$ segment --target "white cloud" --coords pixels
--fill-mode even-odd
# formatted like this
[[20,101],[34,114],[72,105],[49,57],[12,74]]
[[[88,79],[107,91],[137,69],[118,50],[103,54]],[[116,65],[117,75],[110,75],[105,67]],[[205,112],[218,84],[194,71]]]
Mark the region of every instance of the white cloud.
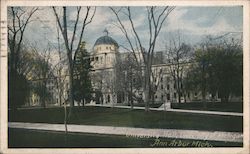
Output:
[[[215,35],[225,33],[231,31],[239,31],[232,25],[228,24],[228,23],[225,18],[222,17],[218,18],[213,18],[213,19],[202,16],[194,20],[188,20],[183,18],[183,15],[189,10],[185,9],[174,10],[173,12],[169,17],[168,24],[164,31],[167,32],[180,30],[189,32],[191,36],[192,35]],[[213,20],[215,20],[213,25],[209,27],[199,25],[199,23],[206,21],[212,21],[210,22],[211,24]]]
[[[193,40],[194,36],[197,41],[201,36],[208,35],[217,35],[226,33],[228,31],[239,31],[243,26],[236,26],[233,24],[228,22],[228,17],[224,15],[220,14],[217,18],[213,18],[206,13],[201,13],[197,18],[187,19],[187,14],[193,9],[189,7],[177,7],[168,17],[165,24],[163,26],[158,40],[159,44],[164,35],[169,32],[173,32],[179,30],[184,33],[187,39]],[[47,45],[46,38],[53,43],[57,43],[57,25],[55,17],[52,8],[47,7],[43,7],[43,9],[36,12],[32,18],[37,20],[29,24],[25,33],[27,39],[31,41],[36,41],[43,47]],[[97,7],[97,11],[91,24],[86,27],[83,39],[87,41],[87,48],[90,49],[94,46],[93,45],[97,38],[103,35],[103,31],[106,27],[109,31],[111,36],[119,43],[126,43],[125,38],[120,29],[112,25],[117,22],[115,15],[106,7]],[[135,27],[138,31],[140,36],[145,44],[147,44],[148,35],[147,18],[146,12],[141,7],[139,12],[137,7],[134,13],[133,19]],[[69,20],[74,21],[76,17],[76,8],[71,6],[68,10],[68,14]],[[122,21],[130,33],[131,31],[131,26],[127,18],[123,17]],[[86,7],[82,7],[80,19],[78,27],[80,27],[86,11]],[[69,24],[68,33],[70,39],[72,36],[72,25]],[[79,36],[80,30],[79,28],[76,34],[76,38],[80,37]],[[61,33],[60,38],[62,39]],[[62,13],[60,10],[60,14]],[[44,22],[40,22],[40,20]],[[211,24],[211,26],[207,25]]]

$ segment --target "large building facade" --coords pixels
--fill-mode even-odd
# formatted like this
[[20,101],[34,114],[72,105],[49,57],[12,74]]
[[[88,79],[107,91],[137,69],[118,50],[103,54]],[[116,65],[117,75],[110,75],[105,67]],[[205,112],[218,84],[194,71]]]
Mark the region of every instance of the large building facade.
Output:
[[[90,103],[97,104],[109,104],[113,105],[118,104],[129,104],[129,101],[132,99],[133,103],[140,103],[140,97],[142,100],[144,99],[143,88],[139,86],[135,86],[138,82],[143,83],[142,78],[138,78],[137,72],[132,72],[131,76],[128,75],[131,69],[129,64],[134,54],[139,60],[143,75],[143,69],[142,56],[140,51],[133,53],[128,52],[119,50],[119,44],[112,38],[107,34],[97,39],[93,47],[93,51],[91,53],[92,61],[91,59],[91,64],[93,67],[91,75],[92,84],[93,88],[93,101]],[[183,84],[179,85],[179,92],[171,70],[173,68],[171,65],[164,62],[164,52],[156,52],[153,58],[152,72],[151,83],[151,100],[157,103],[174,102],[187,102],[193,100],[197,100],[201,98],[201,93],[199,92],[188,93],[183,90]],[[189,63],[184,63],[186,64],[181,64],[184,69],[188,67]],[[186,75],[184,70],[182,76]],[[133,99],[130,97],[136,98],[138,99]],[[135,69],[132,70],[136,71]]]
[[[143,82],[144,68],[142,52],[138,51],[132,52],[122,51],[119,47],[118,43],[111,37],[107,33],[97,39],[90,54],[91,63],[92,69],[90,73],[92,88],[92,98],[90,102],[85,102],[83,103],[97,104],[120,105],[130,105],[130,103],[142,103],[145,98],[143,90]],[[218,94],[213,95],[207,92],[204,97],[199,89],[187,90],[188,89],[183,82],[184,79],[187,75],[188,68],[194,63],[187,62],[183,62],[177,65],[169,62],[169,60],[165,58],[164,51],[155,52],[152,59],[152,72],[150,86],[151,86],[150,93],[150,103],[167,104],[180,102],[181,103],[199,101],[197,102],[202,102],[204,98],[207,101],[220,101]],[[51,79],[46,81],[46,86],[51,96],[46,102],[46,105],[59,106],[68,101],[69,89],[69,81],[67,67],[63,67],[57,71],[53,73]],[[41,98],[34,92],[32,91],[27,106],[37,106],[41,105]],[[180,68],[181,73],[179,77],[176,76],[176,68]],[[32,81],[32,84],[42,84],[42,80]],[[75,102],[76,106],[80,102]],[[136,58],[138,62],[134,62]],[[234,100],[232,96],[231,100]]]

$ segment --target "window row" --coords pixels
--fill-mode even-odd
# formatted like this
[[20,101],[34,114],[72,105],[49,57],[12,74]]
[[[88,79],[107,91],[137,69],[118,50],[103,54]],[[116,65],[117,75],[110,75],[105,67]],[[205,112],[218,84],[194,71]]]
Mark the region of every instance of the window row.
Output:
[[110,46],[103,47],[103,49],[100,45],[100,47],[97,47],[96,50],[99,51],[106,49],[106,50],[110,50],[114,49]]
[[[166,99],[169,100],[170,100],[170,93],[167,93],[166,95]],[[175,91],[173,94],[173,98],[176,99],[177,98],[177,94]],[[185,94],[184,93],[184,97],[190,98],[190,93],[187,93],[187,95]],[[163,101],[164,96],[165,95],[161,94],[161,98]],[[156,100],[158,97],[158,96],[156,93],[155,96],[154,96]],[[180,97],[183,97],[183,94],[181,93],[180,92]],[[196,97],[196,94],[195,95]]]
[[112,57],[110,56],[95,56],[97,57],[92,57],[91,60],[92,61],[95,63],[100,63],[103,64],[106,60],[106,62],[110,62],[112,59]]

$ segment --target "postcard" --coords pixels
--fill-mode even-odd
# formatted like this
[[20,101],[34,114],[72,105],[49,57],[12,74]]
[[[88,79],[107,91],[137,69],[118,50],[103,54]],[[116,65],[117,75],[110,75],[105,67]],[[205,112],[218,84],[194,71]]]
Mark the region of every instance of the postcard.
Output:
[[123,0],[111,1],[82,1],[78,0],[64,1],[5,0],[1,2],[1,134],[1,153],[134,153],[249,153],[249,21],[249,1],[127,1]]

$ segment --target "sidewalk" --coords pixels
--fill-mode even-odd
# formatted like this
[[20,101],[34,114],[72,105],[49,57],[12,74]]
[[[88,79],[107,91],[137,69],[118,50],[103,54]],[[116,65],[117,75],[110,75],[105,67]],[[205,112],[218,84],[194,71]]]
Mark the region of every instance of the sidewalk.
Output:
[[[165,137],[167,138],[186,139],[202,140],[213,141],[237,142],[243,142],[243,134],[238,132],[232,132],[210,131],[190,130],[168,129],[154,129],[144,128],[122,127],[105,126],[85,125],[75,125],[72,124],[68,125],[68,132],[89,133],[105,134],[120,135],[125,135],[129,137],[135,137],[139,138],[143,137],[147,138],[148,137]],[[32,129],[38,130],[59,131],[64,131],[65,129],[64,124],[55,124],[37,123],[33,123],[13,122],[9,122],[8,125],[9,128],[13,128]]]
[[[164,108],[149,108],[150,110],[155,111],[164,111],[175,112],[192,113],[205,114],[220,115],[237,116],[243,116],[243,113],[229,112],[212,111],[208,111],[196,110],[192,110],[176,109],[168,109],[164,110]],[[130,109],[132,107],[128,106],[120,106],[114,105],[116,106],[109,105],[103,104],[105,105],[97,104],[86,104],[86,106],[92,106],[107,107],[124,108]],[[144,110],[145,110],[145,107],[138,107],[134,106],[133,109]]]

